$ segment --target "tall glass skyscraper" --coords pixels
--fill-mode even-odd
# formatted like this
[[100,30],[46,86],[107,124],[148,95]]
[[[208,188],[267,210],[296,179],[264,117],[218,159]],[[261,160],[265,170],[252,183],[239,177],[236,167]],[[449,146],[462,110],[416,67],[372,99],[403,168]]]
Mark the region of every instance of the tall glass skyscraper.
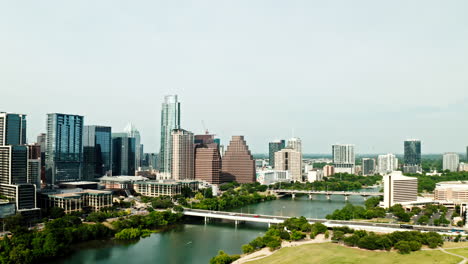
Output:
[[26,144],[26,115],[22,114],[17,114],[0,112],[0,146],[9,145],[21,145]]
[[278,141],[270,142],[269,145],[269,165],[273,167],[275,166],[275,152],[277,152],[285,148],[285,140],[276,140]]
[[47,184],[55,184],[61,182],[81,180],[81,174],[83,158],[83,128],[84,116],[52,113],[48,114],[47,127],[46,166],[46,180]]
[[89,180],[101,177],[107,174],[110,175],[112,167],[112,136],[111,127],[101,126],[84,126],[83,145],[83,179],[87,179]]
[[125,127],[124,132],[128,133],[128,137],[131,137],[135,139],[135,167],[137,168],[141,166],[142,156],[143,155],[142,151],[141,138],[140,133],[134,125],[130,123]]
[[127,133],[112,133],[112,175],[135,175],[135,154],[135,138],[129,137]]
[[404,164],[412,166],[417,165],[421,165],[421,141],[419,140],[412,139],[410,140],[405,140],[404,143]]
[[178,99],[177,95],[169,95],[164,97],[164,101],[162,105],[161,116],[161,140],[159,158],[159,168],[161,172],[170,173],[172,168],[172,131],[175,129],[180,129],[180,103]]

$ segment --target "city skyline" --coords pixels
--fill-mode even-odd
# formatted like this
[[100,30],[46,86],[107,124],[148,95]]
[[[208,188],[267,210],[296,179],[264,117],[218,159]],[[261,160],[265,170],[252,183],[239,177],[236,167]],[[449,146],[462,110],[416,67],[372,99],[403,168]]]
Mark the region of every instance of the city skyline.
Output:
[[300,137],[304,153],[329,153],[329,145],[348,142],[356,145],[356,153],[403,153],[400,142],[409,138],[420,138],[424,144],[424,153],[461,152],[468,143],[463,131],[467,128],[462,113],[468,112],[467,82],[468,36],[464,25],[468,23],[465,12],[468,2],[456,1],[442,5],[434,1],[396,1],[384,4],[367,0],[342,4],[301,1],[296,4],[242,1],[226,4],[221,1],[208,1],[189,6],[183,3],[142,2],[138,5],[127,5],[117,1],[97,3],[91,10],[85,3],[32,3],[28,6],[13,2],[0,4],[0,40],[2,44],[0,68],[4,75],[0,80],[4,100],[0,111],[28,114],[29,143],[41,132],[45,132],[45,114],[58,112],[85,116],[86,125],[110,126],[118,130],[129,122],[133,122],[140,132],[146,152],[159,152],[160,101],[166,94],[178,94],[183,105],[183,127],[198,135],[204,131],[202,122],[226,144],[232,135],[245,135],[253,153],[268,153],[268,142],[280,138]]

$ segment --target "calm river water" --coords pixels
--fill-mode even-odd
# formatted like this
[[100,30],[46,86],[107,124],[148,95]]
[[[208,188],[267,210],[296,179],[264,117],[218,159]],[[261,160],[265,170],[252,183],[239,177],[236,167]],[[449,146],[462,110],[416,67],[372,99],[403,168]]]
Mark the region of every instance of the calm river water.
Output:
[[[97,241],[89,242],[65,259],[59,260],[54,264],[89,264],[93,263],[106,264],[134,264],[145,263],[184,264],[206,264],[220,249],[230,254],[240,254],[242,245],[263,234],[267,228],[266,224],[243,224],[236,226],[231,222],[214,222],[206,224],[200,219],[177,227],[165,232],[157,233],[133,243],[127,244],[118,244],[114,241]],[[255,213],[268,215],[303,216],[317,218],[323,218],[336,209],[341,209],[345,204],[344,196],[332,196],[330,201],[323,195],[315,195],[311,201],[305,196],[297,197],[293,200],[289,197],[244,207],[233,211],[249,213]],[[350,196],[349,202],[356,205],[364,205],[364,199],[359,196]]]

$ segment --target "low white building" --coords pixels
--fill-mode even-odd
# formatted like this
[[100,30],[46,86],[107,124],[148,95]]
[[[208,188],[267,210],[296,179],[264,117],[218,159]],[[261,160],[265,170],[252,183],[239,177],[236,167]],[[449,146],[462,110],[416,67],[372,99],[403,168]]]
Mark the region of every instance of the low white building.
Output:
[[468,181],[448,181],[436,183],[436,187],[434,191],[434,196],[435,200],[448,201],[459,203],[468,203]]
[[256,172],[257,176],[257,182],[258,182],[263,185],[270,185],[279,182],[291,182],[291,180],[289,172],[284,170],[260,170]]
[[384,189],[384,198],[383,207],[386,208],[390,207],[396,204],[399,204],[407,202],[412,202],[417,200],[418,188],[418,182],[417,178],[404,176],[401,171],[395,171],[390,174],[383,177]]
[[323,179],[323,171],[321,170],[316,169],[312,169],[312,170],[307,171],[307,181],[309,182],[322,181]]

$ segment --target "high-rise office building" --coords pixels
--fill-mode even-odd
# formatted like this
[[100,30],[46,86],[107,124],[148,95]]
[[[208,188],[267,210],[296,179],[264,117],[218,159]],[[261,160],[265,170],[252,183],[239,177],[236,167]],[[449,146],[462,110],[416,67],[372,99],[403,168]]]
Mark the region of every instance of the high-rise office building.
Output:
[[116,176],[125,175],[135,175],[136,166],[136,162],[135,155],[136,155],[135,138],[128,136],[128,133],[112,133],[112,175]]
[[421,141],[419,140],[412,139],[410,140],[405,140],[404,143],[404,164],[407,165],[421,165]]
[[269,165],[273,167],[275,166],[275,154],[276,152],[282,150],[284,147],[285,149],[285,140],[275,140],[277,141],[270,142],[269,145]]
[[18,114],[10,113],[0,112],[0,146],[9,145],[26,145],[26,115],[22,114]]
[[83,141],[83,179],[92,180],[107,175],[111,175],[112,167],[112,132],[111,127],[103,126],[84,126]]
[[177,180],[192,180],[195,178],[194,171],[194,135],[190,132],[182,129],[178,129],[172,131],[172,166],[171,175],[172,179]]
[[369,158],[363,158],[362,161],[362,175],[366,176],[374,174],[376,169],[376,163],[375,159]]
[[334,170],[335,173],[345,173],[354,174],[355,172],[355,160],[354,145],[346,144],[337,144],[332,146],[332,147]]
[[206,181],[213,184],[221,184],[221,156],[219,152],[219,142],[221,141],[215,139],[214,135],[208,134],[202,135],[195,135],[195,180]]
[[422,171],[421,164],[421,140],[411,139],[409,140],[405,140],[404,143],[404,161],[403,172],[406,173],[418,173]]
[[83,128],[84,120],[83,116],[55,113],[49,113],[47,119],[47,134],[46,157],[46,183],[53,185],[62,182],[81,180],[83,156]]
[[235,181],[239,183],[252,183],[256,181],[255,162],[251,153],[243,136],[233,136],[230,142],[222,159],[222,181],[225,182]]
[[136,168],[141,167],[142,154],[142,150],[141,139],[140,133],[132,123],[130,123],[125,127],[124,132],[126,132],[127,133],[129,137],[135,138],[135,160]]
[[[34,185],[28,182],[34,181],[30,177],[37,177],[37,173],[33,175],[34,172],[30,172],[28,168],[28,146],[26,146],[26,116],[19,114],[0,113],[0,194],[15,202],[16,212],[21,214],[28,220],[35,219],[39,214],[40,210],[36,205],[36,189]],[[35,160],[35,165],[39,165],[39,160]],[[34,155],[38,155],[37,150]]]
[[288,141],[287,147],[292,149],[298,152],[302,153],[302,142],[300,138],[292,137],[294,138],[290,138]]
[[303,181],[302,176],[302,157],[301,153],[291,148],[287,147],[275,153],[275,170],[288,171],[290,179],[293,181],[297,181],[301,182]]
[[28,167],[27,182],[35,185],[37,190],[41,188],[41,163],[40,159],[29,159],[28,162]]
[[159,164],[160,172],[170,173],[172,168],[172,131],[175,129],[180,129],[180,103],[178,99],[177,95],[169,95],[165,96],[161,111],[161,140],[159,158]]
[[452,172],[456,172],[458,170],[459,162],[459,155],[456,153],[445,153],[443,156],[443,171],[448,170]]
[[378,173],[381,175],[385,175],[397,170],[398,166],[398,161],[397,157],[393,154],[387,154],[385,155],[379,155],[378,158]]
[[11,184],[11,185],[27,183],[28,171],[28,148],[23,145],[8,145],[4,146],[0,146],[0,183],[5,184]]
[[390,174],[383,177],[384,191],[384,207],[387,208],[399,203],[416,201],[418,192],[418,179],[414,177],[408,177],[403,175],[401,171],[395,171]]

